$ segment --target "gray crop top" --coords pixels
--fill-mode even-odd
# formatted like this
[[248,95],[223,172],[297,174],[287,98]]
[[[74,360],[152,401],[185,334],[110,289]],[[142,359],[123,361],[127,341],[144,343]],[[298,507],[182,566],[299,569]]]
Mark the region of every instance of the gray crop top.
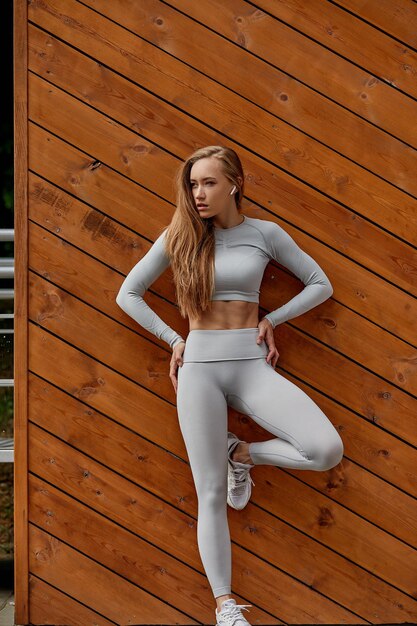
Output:
[[[313,258],[300,249],[288,233],[275,222],[244,216],[244,220],[236,226],[224,229],[215,227],[215,289],[211,300],[241,300],[251,302],[259,302],[260,286],[266,266],[272,258],[288,269],[306,285],[302,291],[285,304],[264,316],[271,322],[273,329],[277,325],[304,313],[328,299],[333,293],[332,285],[324,272]],[[143,296],[148,287],[160,276],[170,263],[164,249],[165,228],[152,246],[130,271],[121,286],[116,298],[117,304],[144,328],[169,344],[172,349],[184,339],[164,322],[144,301]]]

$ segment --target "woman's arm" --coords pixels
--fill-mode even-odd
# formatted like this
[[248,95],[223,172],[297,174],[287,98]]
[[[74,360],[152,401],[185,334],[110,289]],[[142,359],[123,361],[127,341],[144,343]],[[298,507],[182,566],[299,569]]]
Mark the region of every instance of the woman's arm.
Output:
[[170,345],[172,349],[184,339],[163,321],[146,303],[143,298],[144,293],[149,287],[163,272],[169,266],[170,262],[165,252],[164,245],[165,229],[148,251],[130,271],[121,286],[116,298],[116,302],[120,308],[147,330]]
[[287,232],[277,224],[270,221],[268,241],[271,257],[288,269],[303,282],[305,286],[303,290],[284,305],[263,316],[268,319],[274,328],[279,324],[296,317],[304,313],[328,299],[333,294],[333,288],[327,276],[315,260],[301,249]]

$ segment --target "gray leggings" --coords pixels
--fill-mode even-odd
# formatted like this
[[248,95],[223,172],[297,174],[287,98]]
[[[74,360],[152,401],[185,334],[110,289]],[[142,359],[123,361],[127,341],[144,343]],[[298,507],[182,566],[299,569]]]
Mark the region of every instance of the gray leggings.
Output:
[[183,354],[184,364],[178,368],[177,409],[180,427],[187,451],[198,500],[197,542],[201,559],[210,585],[215,597],[231,593],[231,548],[227,514],[227,464],[228,460],[227,441],[227,405],[247,415],[276,437],[267,441],[250,443],[249,453],[255,465],[261,464],[308,470],[327,470],[337,465],[343,457],[343,443],[337,431],[318,405],[301,389],[276,371],[266,360],[268,349],[265,342],[255,343],[260,330],[256,327],[222,330],[190,330]]

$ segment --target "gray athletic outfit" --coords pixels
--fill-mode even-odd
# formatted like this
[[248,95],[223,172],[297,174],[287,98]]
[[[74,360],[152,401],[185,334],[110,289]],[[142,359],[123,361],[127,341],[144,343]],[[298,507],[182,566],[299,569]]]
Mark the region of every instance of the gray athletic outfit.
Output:
[[[215,597],[231,593],[231,549],[227,515],[227,405],[247,415],[275,437],[267,441],[250,443],[249,452],[254,464],[264,464],[298,469],[327,470],[339,463],[343,455],[343,443],[337,431],[318,405],[301,389],[278,372],[266,361],[268,350],[266,343],[256,344],[259,327],[247,328],[204,330],[191,330],[187,336],[182,365],[178,368],[177,409],[180,427],[186,447],[198,499],[197,541],[204,569]],[[305,312],[329,298],[334,291],[322,268],[275,222],[244,216],[244,222],[227,229],[215,228],[215,289],[212,300],[238,300],[259,302],[259,289],[266,265],[274,259],[295,274],[305,285],[304,289],[284,305],[266,315],[273,327]],[[144,292],[170,264],[164,249],[164,230],[147,253],[131,270],[122,285],[116,299],[119,306],[142,326],[173,347],[184,339],[161,320],[143,300]]]

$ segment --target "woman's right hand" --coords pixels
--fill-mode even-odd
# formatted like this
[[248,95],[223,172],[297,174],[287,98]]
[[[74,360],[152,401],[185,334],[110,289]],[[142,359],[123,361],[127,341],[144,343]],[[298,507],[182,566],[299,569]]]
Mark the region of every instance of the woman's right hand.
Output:
[[177,379],[178,367],[183,365],[183,361],[182,357],[185,347],[185,341],[180,342],[174,347],[171,359],[169,376],[171,380],[174,387],[175,393],[177,393],[178,381]]

